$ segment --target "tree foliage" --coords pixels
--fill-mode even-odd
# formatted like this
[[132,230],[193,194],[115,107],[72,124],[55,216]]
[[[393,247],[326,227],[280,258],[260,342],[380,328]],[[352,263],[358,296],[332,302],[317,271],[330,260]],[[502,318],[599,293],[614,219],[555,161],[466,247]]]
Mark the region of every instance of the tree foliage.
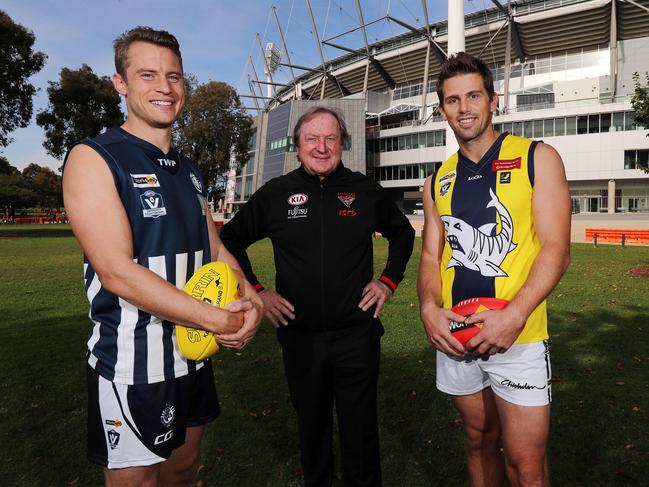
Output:
[[22,172],[10,165],[6,158],[0,156],[0,208],[10,207],[17,208],[37,207],[46,208],[62,207],[61,182],[61,177],[49,168],[32,163],[25,168]]
[[180,152],[198,162],[200,168],[209,183],[214,186],[230,168],[230,156],[231,150],[238,168],[242,166],[248,161],[248,145],[251,134],[252,119],[246,113],[234,88],[224,82],[212,81],[205,84],[196,86],[195,81],[190,80],[184,113],[174,127],[174,143]]
[[123,123],[124,117],[120,107],[120,99],[112,84],[111,80],[106,76],[98,77],[88,65],[84,64],[77,70],[63,68],[60,73],[60,80],[56,82],[50,81],[47,89],[49,100],[48,109],[40,112],[37,116],[37,124],[44,129],[46,139],[43,145],[49,154],[58,159],[62,158],[71,144],[86,137],[95,137],[103,130]]
[[20,127],[26,127],[30,121],[33,109],[32,99],[37,89],[29,81],[30,77],[42,69],[47,58],[44,53],[32,50],[35,40],[34,34],[23,26],[15,23],[5,12],[0,10],[0,147],[6,147],[12,140],[9,136],[11,132]]
[[[645,73],[645,82],[643,85],[640,80],[640,74],[636,72],[633,76],[633,78],[635,85],[634,94],[631,100],[631,104],[634,111],[633,114],[633,123],[638,126],[649,128],[649,73]],[[641,167],[645,172],[649,173],[649,168]],[[647,135],[649,138],[649,131]]]

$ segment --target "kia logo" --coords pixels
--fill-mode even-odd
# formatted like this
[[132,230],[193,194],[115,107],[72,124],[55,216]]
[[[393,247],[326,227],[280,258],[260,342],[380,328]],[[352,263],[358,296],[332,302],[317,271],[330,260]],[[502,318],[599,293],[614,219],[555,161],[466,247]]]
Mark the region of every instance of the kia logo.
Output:
[[288,197],[287,202],[291,205],[300,205],[306,203],[308,200],[308,196],[305,194],[301,193],[297,193],[292,195]]

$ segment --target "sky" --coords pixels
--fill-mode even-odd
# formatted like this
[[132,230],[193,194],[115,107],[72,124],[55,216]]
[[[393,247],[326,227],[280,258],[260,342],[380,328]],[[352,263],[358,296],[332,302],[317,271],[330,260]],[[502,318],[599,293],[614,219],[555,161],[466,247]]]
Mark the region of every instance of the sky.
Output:
[[[32,162],[57,169],[62,163],[48,155],[43,147],[43,131],[35,122],[36,113],[48,107],[47,93],[48,81],[58,81],[61,68],[78,69],[84,63],[89,65],[97,75],[111,76],[114,71],[112,44],[113,39],[130,28],[141,25],[167,30],[176,36],[180,43],[185,71],[196,75],[200,84],[212,80],[225,81],[237,89],[240,94],[249,94],[247,76],[252,73],[248,59],[252,57],[258,76],[263,77],[263,61],[256,36],[258,32],[262,45],[272,41],[281,49],[281,42],[271,8],[274,4],[287,43],[292,64],[313,67],[321,63],[313,34],[305,0],[1,0],[0,7],[16,22],[31,30],[36,36],[35,49],[48,55],[46,66],[29,80],[39,90],[34,99],[34,111],[31,124],[10,134],[15,141],[0,151],[14,167],[22,169]],[[355,29],[359,24],[354,0],[310,0],[319,37],[324,39]],[[362,12],[366,23],[389,14],[415,27],[424,26],[424,19],[421,0],[361,0]],[[374,41],[402,33],[404,29],[393,23],[382,21],[368,27],[368,42]],[[426,0],[430,23],[446,20],[447,0]],[[358,30],[331,41],[352,48],[364,47],[362,33]],[[465,0],[465,13],[494,6],[489,0]],[[324,50],[324,60],[331,60],[345,53],[327,46]],[[281,67],[274,79],[281,82],[290,78],[288,68]],[[244,105],[252,106],[252,100],[243,98]]]

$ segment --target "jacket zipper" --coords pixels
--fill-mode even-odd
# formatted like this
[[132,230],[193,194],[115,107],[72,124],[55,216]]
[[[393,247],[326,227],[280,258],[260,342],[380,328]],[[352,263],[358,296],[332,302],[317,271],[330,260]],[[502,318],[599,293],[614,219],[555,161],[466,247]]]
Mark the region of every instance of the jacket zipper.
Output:
[[324,219],[324,187],[322,182],[319,183],[320,191],[320,277],[321,275],[320,281],[321,289],[320,287],[321,297],[320,301],[321,307],[321,328],[326,331],[327,327],[325,313],[325,290],[324,267],[324,251],[325,253],[324,244],[324,234],[325,230]]

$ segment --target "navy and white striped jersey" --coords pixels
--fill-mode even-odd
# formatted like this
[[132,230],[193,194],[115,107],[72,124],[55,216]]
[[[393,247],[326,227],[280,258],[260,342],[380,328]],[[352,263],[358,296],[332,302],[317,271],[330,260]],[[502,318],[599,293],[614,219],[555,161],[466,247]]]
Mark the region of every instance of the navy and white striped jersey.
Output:
[[[112,172],[117,191],[128,216],[132,233],[134,261],[150,270],[180,289],[197,269],[211,260],[206,219],[206,184],[195,163],[172,150],[166,155],[155,146],[119,128],[114,128],[91,140],[87,139],[80,142],[91,147],[101,155]],[[186,359],[180,354],[175,337],[173,324],[143,311],[104,288],[88,259],[84,255],[84,281],[90,305],[89,316],[94,325],[88,341],[88,362],[100,375],[116,383],[133,384],[147,384],[187,375],[203,365]]]

